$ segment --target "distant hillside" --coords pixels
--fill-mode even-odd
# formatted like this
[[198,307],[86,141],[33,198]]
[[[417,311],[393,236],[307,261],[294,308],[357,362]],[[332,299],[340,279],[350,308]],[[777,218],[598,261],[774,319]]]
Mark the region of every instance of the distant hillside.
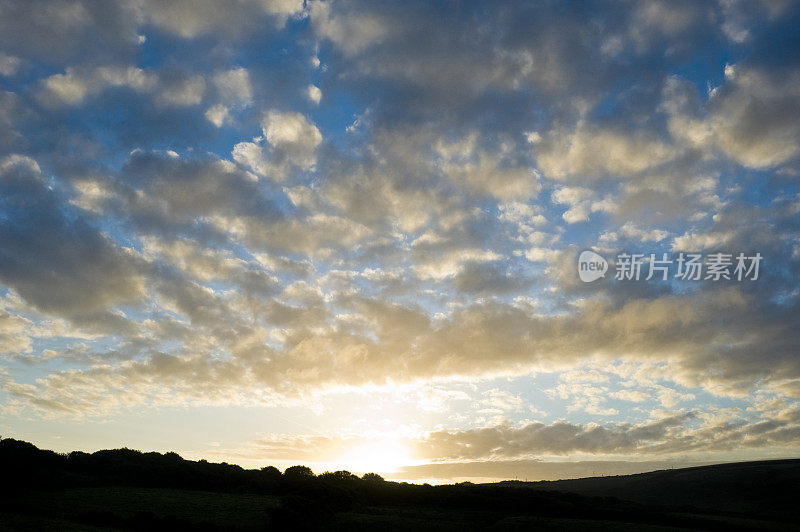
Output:
[[798,498],[800,491],[800,459],[791,459],[721,464],[660,471],[630,475],[586,478],[554,481],[525,482],[507,481],[499,485],[522,485],[538,490],[555,490],[590,496],[608,496],[650,505],[658,505],[678,507],[684,506],[763,515],[781,515],[795,518],[800,517]]
[[619,530],[632,531],[703,530],[798,530],[800,521],[793,502],[800,486],[800,461],[758,462],[667,471],[637,475],[537,483],[463,484],[436,486],[389,482],[372,473],[359,477],[343,470],[315,475],[307,466],[293,466],[282,473],[273,466],[251,471],[235,465],[185,460],[178,455],[123,449],[59,454],[19,440],[1,439],[0,444],[0,532],[22,530],[226,530],[241,531],[270,530],[430,530],[453,531],[488,530]]

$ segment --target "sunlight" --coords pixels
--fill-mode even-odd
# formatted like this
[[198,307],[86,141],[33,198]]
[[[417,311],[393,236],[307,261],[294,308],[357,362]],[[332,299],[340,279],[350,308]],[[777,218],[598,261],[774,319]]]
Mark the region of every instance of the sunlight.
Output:
[[361,444],[347,450],[336,462],[344,468],[355,473],[365,473],[369,472],[382,473],[389,473],[396,472],[400,467],[414,463],[406,446],[396,441],[388,440],[375,440]]

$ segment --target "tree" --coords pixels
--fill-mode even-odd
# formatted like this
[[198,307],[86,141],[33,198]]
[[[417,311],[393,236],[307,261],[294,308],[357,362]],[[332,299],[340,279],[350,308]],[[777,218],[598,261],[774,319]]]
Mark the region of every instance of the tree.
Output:
[[312,478],[315,476],[313,472],[309,467],[301,465],[296,465],[290,467],[285,470],[283,474],[285,478],[292,480],[303,480]]
[[337,482],[348,482],[355,481],[359,480],[359,477],[352,473],[348,471],[344,470],[332,472],[326,472],[322,474],[319,478],[326,480]]
[[272,466],[267,466],[260,469],[262,477],[271,480],[276,480],[281,477],[281,472],[276,467]]
[[379,474],[370,472],[371,473],[366,473],[362,476],[362,480],[369,482],[376,483],[385,482],[385,479],[381,476]]

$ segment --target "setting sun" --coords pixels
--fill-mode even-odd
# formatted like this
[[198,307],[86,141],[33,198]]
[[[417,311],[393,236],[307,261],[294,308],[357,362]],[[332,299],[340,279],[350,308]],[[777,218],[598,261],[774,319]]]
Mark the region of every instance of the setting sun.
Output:
[[386,440],[368,441],[347,450],[335,463],[340,464],[341,468],[357,473],[395,473],[400,467],[413,465],[418,462],[411,458],[409,451],[401,442]]

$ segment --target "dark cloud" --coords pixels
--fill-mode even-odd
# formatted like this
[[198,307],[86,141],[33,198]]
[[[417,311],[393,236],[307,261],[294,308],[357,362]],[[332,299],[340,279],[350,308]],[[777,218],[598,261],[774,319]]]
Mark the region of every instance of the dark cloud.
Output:
[[461,271],[454,276],[454,281],[457,291],[478,294],[495,294],[520,293],[531,283],[531,279],[526,279],[525,275],[508,269],[506,263],[499,262],[483,263],[470,262],[466,263]]
[[463,461],[523,459],[540,456],[566,456],[578,454],[611,455],[627,454],[652,455],[678,455],[691,451],[715,452],[735,449],[795,445],[800,437],[800,427],[797,423],[797,411],[783,413],[778,419],[749,423],[742,420],[707,420],[699,427],[690,426],[697,414],[689,412],[636,425],[627,424],[603,425],[578,425],[561,421],[552,424],[532,423],[520,427],[498,426],[460,431],[441,431],[431,433],[419,442],[418,451],[422,456],[437,457],[441,460],[459,460]]
[[682,426],[693,415],[685,414],[635,426],[623,425],[610,427],[598,426],[582,426],[564,422],[558,422],[551,425],[532,423],[520,428],[506,427],[492,427],[452,433],[444,431],[431,433],[420,445],[424,448],[431,448],[425,454],[448,459],[477,459],[506,458],[535,455],[566,455],[576,453],[611,454],[627,452],[668,439],[674,428]]
[[133,250],[121,248],[73,209],[69,209],[58,195],[48,186],[35,161],[25,157],[11,155],[2,160],[0,181],[3,216],[0,221],[0,280],[42,311],[80,320],[93,315],[109,313],[118,305],[140,303],[145,296],[144,287],[147,267]]
[[137,29],[139,18],[135,2],[92,0],[44,0],[26,1],[4,0],[0,6],[4,14],[0,23],[0,46],[10,54],[26,56],[41,62],[61,64],[84,61],[111,62],[130,60],[136,52],[139,44]]

